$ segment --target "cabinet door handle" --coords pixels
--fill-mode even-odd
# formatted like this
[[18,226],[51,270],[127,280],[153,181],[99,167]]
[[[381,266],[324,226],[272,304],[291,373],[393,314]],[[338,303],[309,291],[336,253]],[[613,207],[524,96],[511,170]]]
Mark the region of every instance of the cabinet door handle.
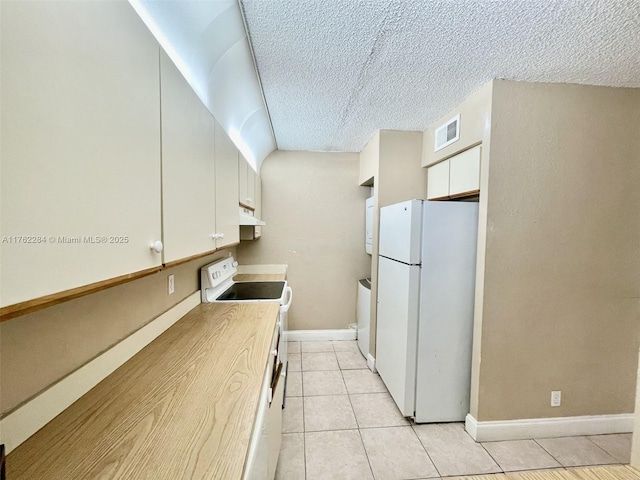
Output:
[[159,240],[156,241],[150,244],[150,249],[156,253],[161,253],[163,250],[163,243]]

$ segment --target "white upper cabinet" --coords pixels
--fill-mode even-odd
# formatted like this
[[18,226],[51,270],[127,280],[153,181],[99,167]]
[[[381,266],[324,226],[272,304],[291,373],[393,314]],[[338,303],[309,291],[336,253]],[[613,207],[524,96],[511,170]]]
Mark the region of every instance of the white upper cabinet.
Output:
[[255,171],[254,171],[252,167],[248,166],[247,171],[247,198],[246,200],[248,205],[254,208],[256,207],[256,181],[257,175]]
[[216,180],[215,184],[216,206],[216,231],[218,235],[215,247],[219,248],[239,242],[239,224],[238,201],[239,194],[238,169],[238,152],[235,145],[216,121],[215,130],[215,158]]
[[[255,217],[261,220],[263,219],[261,198],[262,196],[262,183],[260,175],[254,173],[255,187],[254,195],[255,205]],[[260,238],[262,234],[262,226],[255,226],[254,229],[254,234],[255,238]]]
[[449,194],[452,197],[478,193],[480,188],[480,170],[481,146],[476,146],[457,155],[449,159],[450,165]]
[[238,200],[241,205],[254,209],[256,205],[256,180],[257,174],[240,153],[238,158],[239,186],[239,193]]
[[162,181],[164,253],[164,262],[167,263],[216,249],[215,197],[214,134],[214,119],[167,55],[162,51],[160,57],[161,87],[162,139]]
[[1,262],[2,306],[9,305],[159,266],[163,257],[149,248],[150,244],[161,239],[160,170],[160,133],[158,44],[128,2],[1,2],[1,151]]
[[428,168],[427,185],[427,199],[443,199],[461,197],[474,195],[479,193],[480,185],[480,172],[481,146],[476,146]]
[[238,151],[238,202],[245,206],[251,206],[249,202],[248,191],[248,186],[247,179],[250,168],[248,164],[242,155]]
[[427,173],[427,199],[436,199],[449,197],[449,183],[450,167],[449,160],[444,161],[439,163],[428,168]]

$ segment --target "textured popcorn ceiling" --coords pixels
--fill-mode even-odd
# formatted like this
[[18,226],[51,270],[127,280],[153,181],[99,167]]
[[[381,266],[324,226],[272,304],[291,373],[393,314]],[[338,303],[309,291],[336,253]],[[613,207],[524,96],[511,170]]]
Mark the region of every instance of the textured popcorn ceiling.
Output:
[[432,122],[449,111],[486,81],[497,78],[544,82],[564,82],[616,86],[640,87],[640,0],[453,0],[445,1],[415,0],[241,0],[278,146],[282,150],[359,151],[377,129],[423,130]]

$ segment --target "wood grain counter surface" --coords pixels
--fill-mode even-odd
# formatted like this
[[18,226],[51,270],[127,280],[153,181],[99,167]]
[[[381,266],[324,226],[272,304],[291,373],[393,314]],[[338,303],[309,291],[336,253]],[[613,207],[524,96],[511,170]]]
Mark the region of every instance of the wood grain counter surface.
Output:
[[200,304],[155,340],[7,456],[7,478],[11,480],[175,479],[241,479],[279,308],[277,302]]

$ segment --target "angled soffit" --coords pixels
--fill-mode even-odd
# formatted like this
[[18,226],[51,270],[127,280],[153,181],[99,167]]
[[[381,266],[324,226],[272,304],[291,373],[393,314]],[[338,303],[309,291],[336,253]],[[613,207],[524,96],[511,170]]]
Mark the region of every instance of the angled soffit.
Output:
[[236,0],[129,0],[132,5],[194,90],[255,170],[259,171],[262,160],[276,148],[268,112],[265,105],[259,79],[257,74],[240,7]]

